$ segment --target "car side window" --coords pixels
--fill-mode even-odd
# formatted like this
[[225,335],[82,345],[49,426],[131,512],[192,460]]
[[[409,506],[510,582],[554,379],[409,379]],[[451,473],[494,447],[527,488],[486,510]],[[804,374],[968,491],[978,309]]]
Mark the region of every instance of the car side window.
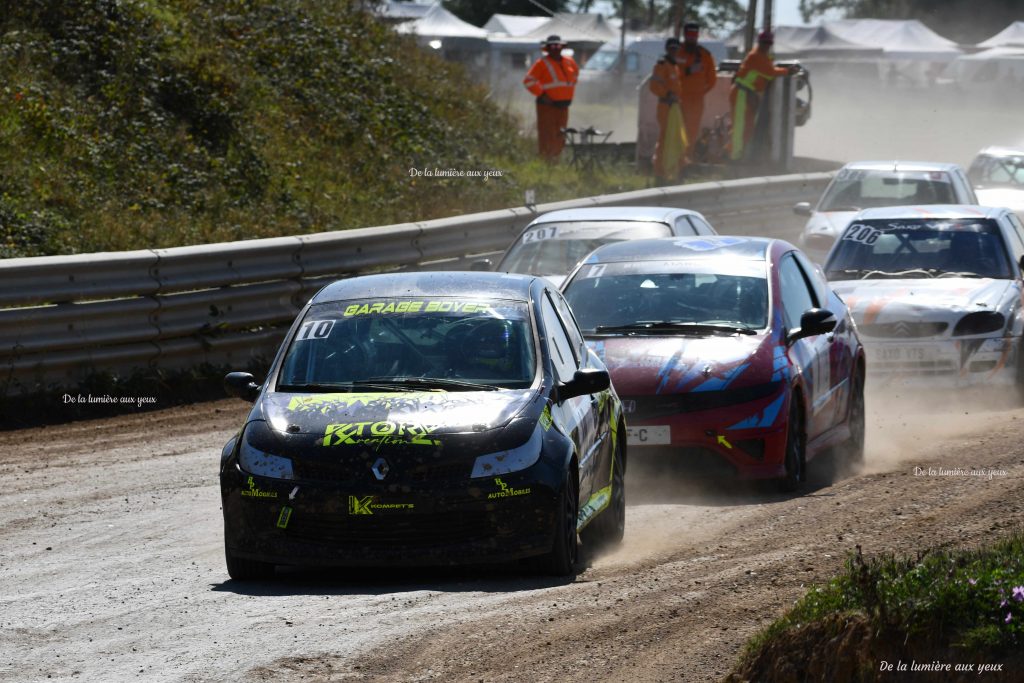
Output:
[[686,216],[679,216],[675,222],[675,235],[684,236],[694,236],[698,235],[698,232]]
[[1012,258],[1015,262],[1019,263],[1022,255],[1024,255],[1024,224],[1016,215],[1011,213],[1006,216],[1011,228],[1010,232],[1011,236],[1009,240],[1009,248]]
[[799,326],[802,314],[808,309],[814,307],[814,299],[810,285],[792,253],[784,255],[779,267],[780,297],[787,329],[792,329]]
[[791,252],[811,286],[813,295],[815,300],[815,306],[822,307],[826,306],[828,300],[827,289],[827,285],[823,277],[815,267],[803,253],[795,251]]
[[703,235],[715,235],[717,234],[710,224],[697,217],[694,216],[690,218],[697,230],[698,234]]
[[565,330],[570,341],[577,363],[581,365],[587,354],[585,341],[572,312],[564,298],[560,293],[553,291],[549,291],[548,294],[553,302],[563,324]]
[[545,296],[542,301],[542,312],[545,335],[548,342],[549,353],[552,359],[556,378],[559,382],[567,382],[573,379],[577,366],[568,337],[556,311],[549,297]]

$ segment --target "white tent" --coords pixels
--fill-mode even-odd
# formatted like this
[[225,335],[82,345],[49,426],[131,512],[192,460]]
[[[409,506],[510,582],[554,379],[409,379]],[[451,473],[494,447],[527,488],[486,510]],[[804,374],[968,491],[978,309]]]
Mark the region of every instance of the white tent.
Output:
[[949,65],[945,75],[954,80],[962,87],[969,89],[997,86],[1019,87],[1024,81],[1024,47],[1013,48],[1009,47],[995,47],[977,53],[961,56]]
[[[882,52],[881,48],[855,43],[841,37],[831,30],[827,24],[816,26],[798,26],[782,25],[774,28],[775,40],[773,52],[777,55],[805,57],[810,56],[880,56]],[[742,51],[745,40],[745,33],[742,29],[733,33],[726,42],[727,46]]]
[[424,39],[465,38],[475,38],[485,41],[489,33],[484,29],[473,25],[460,19],[437,3],[428,10],[421,18],[401,24],[395,29],[401,33],[414,34]]
[[551,34],[558,35],[567,43],[590,43],[599,44],[618,39],[619,35],[607,22],[601,14],[590,14],[556,13],[553,17],[522,37],[541,41]]
[[502,14],[496,13],[487,21],[483,28],[491,34],[504,34],[510,37],[518,37],[528,34],[549,21],[551,17],[543,16],[526,16]]
[[939,35],[917,20],[854,19],[825,22],[824,26],[841,39],[858,45],[881,49],[884,59],[897,60],[902,59],[940,61],[954,59],[962,53],[956,43]]
[[978,47],[986,48],[1009,47],[1024,47],[1024,21],[1015,21],[1008,26],[1002,31],[985,41],[978,43]]

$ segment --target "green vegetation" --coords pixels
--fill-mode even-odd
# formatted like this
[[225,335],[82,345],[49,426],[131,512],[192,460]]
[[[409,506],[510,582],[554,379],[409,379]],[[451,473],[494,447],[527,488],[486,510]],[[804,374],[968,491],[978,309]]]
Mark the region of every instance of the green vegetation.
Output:
[[[1000,661],[1007,657],[1018,656],[1024,637],[1024,534],[1017,532],[1005,539],[978,550],[941,550],[923,553],[912,559],[890,555],[865,561],[859,548],[847,561],[845,572],[825,586],[813,589],[788,612],[749,643],[740,667],[740,678],[751,676],[757,680],[772,680],[768,672],[777,662],[773,653],[801,651],[818,652],[813,646],[827,642],[833,646],[819,653],[821,657],[857,664],[862,672],[877,671],[881,660],[901,655],[905,662],[910,654],[922,658],[945,656],[947,662]],[[836,652],[836,642],[850,645],[853,652]],[[810,654],[806,667],[813,670],[815,654]],[[857,637],[848,637],[847,631],[858,631]]]
[[[538,202],[643,187],[645,179],[622,167],[594,178],[536,162],[532,143],[518,137],[516,122],[492,104],[459,67],[439,61],[360,10],[358,0],[23,0],[7,4],[0,26],[0,257],[162,247],[371,226],[521,205],[525,188],[535,188]],[[410,177],[411,169],[500,170],[501,177]]]

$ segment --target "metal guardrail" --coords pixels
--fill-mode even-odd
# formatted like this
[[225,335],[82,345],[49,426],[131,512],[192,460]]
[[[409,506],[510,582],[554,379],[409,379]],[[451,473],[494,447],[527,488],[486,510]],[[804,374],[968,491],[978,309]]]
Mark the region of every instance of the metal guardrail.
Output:
[[328,281],[361,273],[400,268],[463,268],[474,256],[503,250],[538,212],[593,206],[650,205],[686,207],[702,212],[721,233],[781,235],[792,230],[791,204],[818,197],[831,176],[828,172],[704,183],[592,197],[537,206],[535,211],[517,208],[414,223],[296,236],[164,249],[2,260],[0,266],[0,386],[7,396],[73,385],[92,372],[124,374],[140,368],[183,369],[207,363],[243,367],[255,358],[272,356],[287,328],[306,301]]

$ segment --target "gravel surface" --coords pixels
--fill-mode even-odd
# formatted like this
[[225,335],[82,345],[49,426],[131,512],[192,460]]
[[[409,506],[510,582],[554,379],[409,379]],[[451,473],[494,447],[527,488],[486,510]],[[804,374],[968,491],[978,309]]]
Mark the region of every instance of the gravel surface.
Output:
[[1002,406],[979,411],[975,404],[909,409],[903,404],[870,399],[867,468],[830,483],[816,460],[819,475],[802,496],[780,495],[768,487],[732,484],[699,485],[646,477],[643,461],[630,462],[626,542],[613,554],[589,558],[575,579],[561,581],[527,576],[511,568],[470,568],[457,571],[287,571],[275,581],[240,584],[229,580],[224,569],[217,469],[221,446],[240,425],[248,408],[237,400],[0,434],[0,680],[173,681],[245,680],[706,681],[724,677],[747,639],[815,584],[828,580],[858,543],[867,555],[985,542],[1024,522],[1024,410]]

